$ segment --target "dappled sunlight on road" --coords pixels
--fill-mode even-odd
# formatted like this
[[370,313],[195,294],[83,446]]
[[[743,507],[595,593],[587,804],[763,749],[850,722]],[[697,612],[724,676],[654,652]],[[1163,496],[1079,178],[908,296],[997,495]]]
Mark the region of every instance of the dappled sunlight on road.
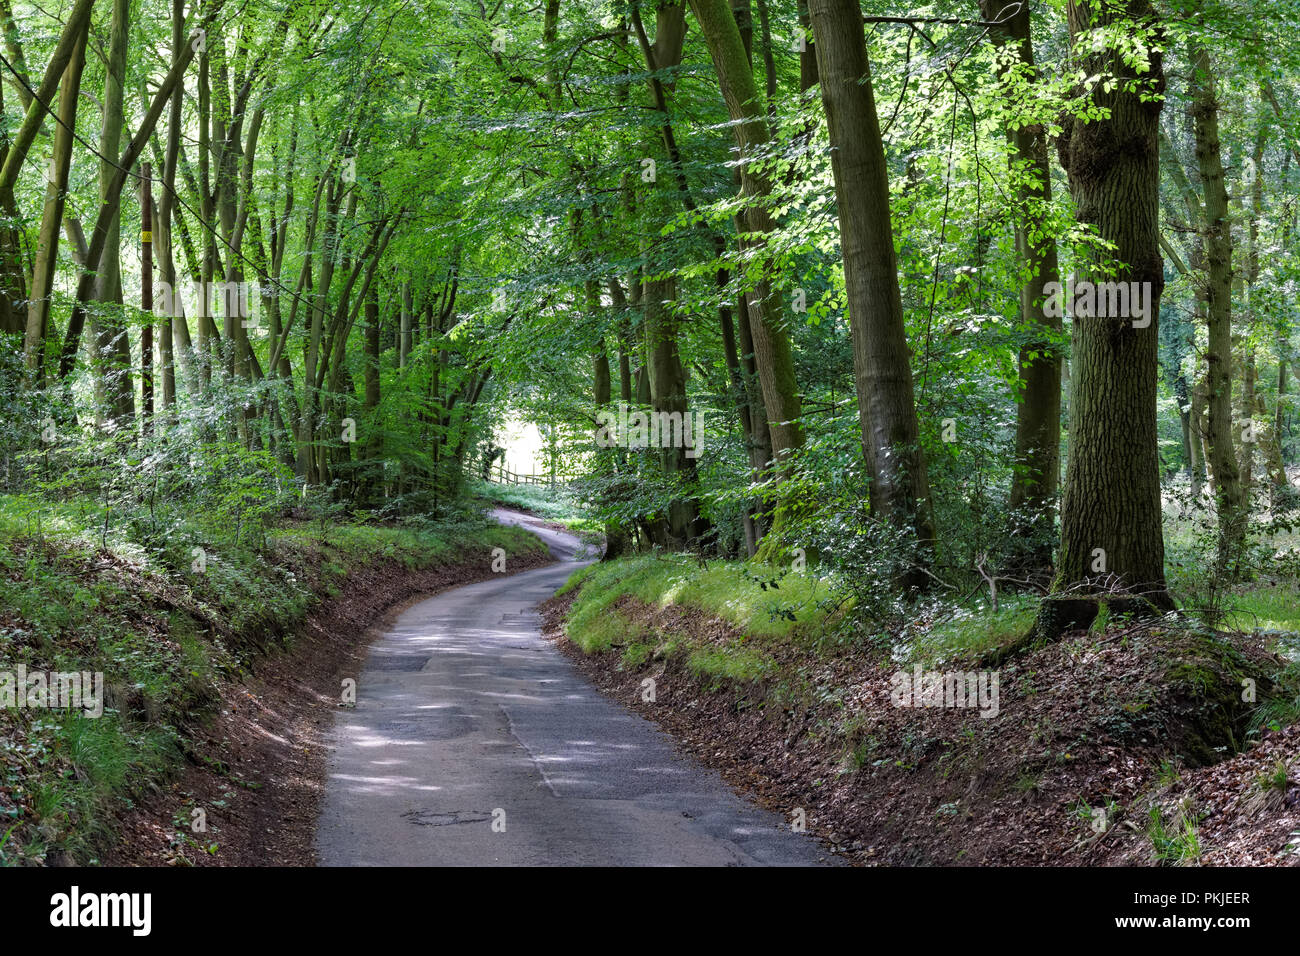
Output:
[[[791,832],[783,820],[738,798],[714,775],[675,752],[671,741],[650,723],[597,693],[541,635],[534,605],[554,592],[575,568],[573,537],[538,527],[562,563],[445,592],[406,610],[372,649],[358,684],[356,708],[340,715],[317,841],[325,865],[374,864],[697,864],[814,863],[825,856],[811,838]],[[524,516],[498,511],[499,520],[531,525]]]

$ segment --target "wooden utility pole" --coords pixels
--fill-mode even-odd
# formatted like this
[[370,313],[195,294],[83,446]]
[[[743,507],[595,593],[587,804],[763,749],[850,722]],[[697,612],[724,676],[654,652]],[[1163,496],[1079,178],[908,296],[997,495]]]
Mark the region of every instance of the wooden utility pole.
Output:
[[153,265],[152,208],[151,185],[151,164],[146,162],[141,165],[141,308],[147,315],[141,335],[142,429],[146,436],[151,433],[151,420],[154,413],[153,350],[153,328],[152,319],[148,317],[152,312],[153,306],[152,271]]

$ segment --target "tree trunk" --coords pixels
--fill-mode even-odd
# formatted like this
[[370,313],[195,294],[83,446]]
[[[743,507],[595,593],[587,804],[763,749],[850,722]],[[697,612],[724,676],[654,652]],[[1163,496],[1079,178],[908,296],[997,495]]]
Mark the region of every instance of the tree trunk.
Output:
[[819,83],[819,78],[814,36],[812,31],[808,0],[797,0],[797,11],[799,36],[804,41],[798,45],[800,68],[800,91],[805,92]]
[[[108,234],[96,271],[93,299],[109,306],[97,317],[96,358],[92,365],[100,380],[105,403],[100,411],[106,424],[113,430],[132,428],[135,413],[129,337],[121,308],[124,303],[121,285],[120,250],[121,215],[119,203],[114,202],[106,225]],[[123,112],[130,0],[113,0],[99,147],[99,198],[102,205],[108,196],[116,171],[114,160],[119,151],[124,120]]]
[[1233,441],[1232,386],[1232,323],[1231,318],[1232,242],[1227,195],[1220,150],[1217,97],[1210,59],[1205,49],[1194,45],[1190,50],[1192,63],[1191,106],[1198,167],[1204,196],[1204,245],[1206,265],[1207,326],[1208,442],[1215,482],[1218,519],[1217,570],[1233,577],[1238,571],[1245,540],[1246,507]]
[[[1025,271],[1020,298],[1020,323],[1025,333],[1038,335],[1021,347],[1019,358],[1020,393],[1017,408],[1016,455],[1008,506],[1013,515],[1009,538],[1013,549],[1012,565],[1017,572],[1045,571],[1051,568],[1060,465],[1059,458],[1061,407],[1061,358],[1056,342],[1063,325],[1057,311],[1044,309],[1046,284],[1059,282],[1056,243],[1044,225],[1051,202],[1051,178],[1045,129],[1036,124],[1009,127],[1010,166],[1017,193],[1016,246]],[[1008,107],[1013,107],[1014,75],[1036,80],[1038,75],[1033,54],[1029,5],[1018,0],[979,0],[984,20],[1005,23],[991,32],[1005,59],[1000,64],[999,74]]]
[[1202,478],[1209,478],[1210,460],[1206,436],[1208,431],[1207,416],[1207,388],[1202,377],[1191,387],[1189,421],[1191,433],[1193,472],[1192,477],[1192,488],[1194,495],[1198,500],[1203,492]]
[[[1159,296],[1163,289],[1163,264],[1159,249],[1159,164],[1157,131],[1162,99],[1142,96],[1142,90],[1164,92],[1163,66],[1158,48],[1151,51],[1148,71],[1127,64],[1114,48],[1094,48],[1092,27],[1125,28],[1129,19],[1144,28],[1157,25],[1150,0],[1134,0],[1123,15],[1085,0],[1072,0],[1068,9],[1072,46],[1087,75],[1102,73],[1120,78],[1109,91],[1100,82],[1091,89],[1094,105],[1110,110],[1107,118],[1066,120],[1059,144],[1061,162],[1068,175],[1080,223],[1094,226],[1102,238],[1115,245],[1114,260],[1098,255],[1083,264],[1084,280],[1149,282],[1149,318],[1144,328],[1128,317],[1077,316],[1073,322],[1069,444],[1062,506],[1061,541],[1053,597],[1045,601],[1039,617],[1040,634],[1055,638],[1068,625],[1088,626],[1096,613],[1061,613],[1071,602],[1069,592],[1095,593],[1117,590],[1140,594],[1159,610],[1173,607],[1165,583],[1156,409]],[[1128,264],[1118,270],[1113,260]]]
[[34,262],[25,332],[24,353],[29,381],[38,385],[43,379],[52,290],[57,262],[57,250],[70,168],[81,76],[84,68],[87,28],[86,24],[77,38],[70,55],[60,89],[58,121],[53,133],[53,154],[47,176],[44,207]]
[[[685,436],[688,411],[684,374],[680,357],[678,321],[671,311],[670,300],[675,297],[675,283],[670,280],[646,281],[643,316],[653,411],[658,414],[681,414]],[[665,3],[656,10],[656,42],[650,44],[638,11],[632,10],[632,20],[647,68],[652,74],[678,67],[681,62],[685,12],[679,4]],[[670,115],[663,80],[654,75],[649,82],[653,107],[663,115],[661,133],[669,166],[686,210],[694,212],[696,207],[687,182]],[[671,501],[668,510],[665,542],[676,548],[700,539],[707,529],[707,523],[701,519],[698,501],[693,497],[687,496]],[[687,487],[694,485],[696,448],[688,454],[686,447],[661,447],[661,464],[666,474],[684,476]],[[625,201],[625,214],[634,214],[636,203]],[[725,242],[715,236],[715,249],[725,252]]]
[[401,303],[399,337],[399,349],[398,362],[399,368],[404,369],[408,363],[412,345],[412,324],[413,308],[412,293],[410,281],[406,280],[401,285]]
[[[610,361],[604,337],[598,340],[593,358],[594,402],[597,411],[609,407],[612,400],[612,383]],[[607,520],[604,529],[606,545],[601,561],[609,561],[621,557],[627,552],[629,541],[623,528]],[[609,475],[617,468],[617,449],[598,447],[596,448],[597,466],[603,474]],[[594,315],[601,308],[598,282],[589,279],[585,286],[587,307]],[[627,402],[628,398],[625,394],[622,401]],[[601,430],[597,428],[597,436]]]
[[152,420],[154,413],[153,334],[154,330],[151,318],[153,303],[153,218],[151,184],[152,168],[147,162],[141,165],[141,191],[140,196],[141,218],[141,308],[146,317],[141,330],[141,371],[142,405],[141,410],[142,432],[146,437],[152,433]]
[[121,192],[129,171],[135,164],[152,134],[158,119],[171,98],[192,56],[192,46],[186,45],[156,92],[136,134],[118,160],[107,194],[101,204],[87,252],[84,267],[77,286],[75,302],[61,350],[59,369],[60,377],[66,380],[74,370],[81,334],[86,316],[86,304],[91,298],[96,273],[109,233],[109,223],[118,209]]
[[1186,376],[1180,375],[1177,381],[1176,401],[1178,402],[1184,437],[1184,452],[1187,463],[1187,474],[1190,481],[1192,501],[1199,500],[1202,493],[1205,474],[1205,467],[1203,453],[1203,439],[1200,433],[1200,416],[1203,410],[1198,408],[1199,397],[1195,389],[1188,385]]
[[[0,333],[24,334],[26,325],[24,305],[27,301],[26,264],[24,259],[22,237],[19,232],[17,225],[21,220],[12,190],[0,196],[0,215],[7,219],[8,223],[0,226]],[[2,166],[9,147],[7,136],[4,131],[0,131],[0,166]],[[0,115],[4,115],[3,89],[0,87]],[[6,29],[11,28],[13,23],[6,21]]]
[[365,456],[369,460],[367,480],[363,483],[367,496],[375,496],[381,483],[375,473],[381,468],[375,461],[383,452],[383,439],[378,420],[378,411],[381,399],[380,362],[380,315],[378,282],[374,282],[365,295],[364,306],[364,344],[363,367],[364,405],[369,431],[365,445]]
[[[47,105],[52,102],[56,90],[66,75],[66,68],[74,60],[75,48],[84,46],[94,0],[78,0],[69,15],[35,96],[27,106],[24,118],[0,166],[0,196],[7,196],[13,192],[29,150],[45,119]],[[84,63],[84,48],[80,55]]]
[[[768,177],[749,163],[770,141],[771,135],[737,24],[725,0],[691,0],[690,5],[700,25],[718,76],[720,89],[727,105],[740,158],[741,192],[746,204],[744,216],[751,234],[761,237],[775,230],[776,224],[761,202],[771,192]],[[754,351],[772,443],[774,461],[782,473],[788,472],[791,458],[804,444],[801,404],[794,368],[791,345],[780,308],[766,274],[772,265],[763,254],[761,238],[750,238],[747,244],[758,256],[761,272],[750,301],[750,327],[754,342]],[[795,504],[791,501],[780,501],[777,506],[775,524],[781,524],[784,509]]]
[[[691,431],[684,372],[677,347],[677,322],[671,311],[671,302],[675,295],[675,282],[671,279],[654,279],[644,282],[643,300],[645,304],[644,318],[652,409],[660,422],[660,462],[664,474],[679,479],[686,488],[693,488],[696,480],[696,455],[700,449],[688,449],[684,444]],[[684,495],[671,501],[667,510],[667,544],[675,548],[698,543],[709,527],[700,514],[697,500],[692,495]],[[663,423],[677,417],[682,421],[680,444],[675,433],[666,436],[675,440],[665,441]]]
[[921,447],[890,217],[887,171],[866,53],[861,10],[856,0],[810,0],[809,7],[816,44],[821,91],[828,121],[851,332],[863,450],[872,475],[871,510],[913,537],[917,553],[900,574],[900,583],[910,588],[923,588],[929,579],[923,570],[931,562],[935,536],[924,455]]
[[[183,87],[177,86],[170,103],[166,145],[163,159],[162,188],[156,212],[159,279],[165,295],[161,311],[160,359],[164,416],[169,424],[175,421],[176,387],[175,366],[178,352],[184,373],[189,374],[190,350],[189,331],[183,308],[177,308],[176,286],[177,280],[174,252],[173,215],[178,214],[174,196],[182,121]],[[184,39],[184,0],[171,0],[172,22],[173,65],[179,56]]]

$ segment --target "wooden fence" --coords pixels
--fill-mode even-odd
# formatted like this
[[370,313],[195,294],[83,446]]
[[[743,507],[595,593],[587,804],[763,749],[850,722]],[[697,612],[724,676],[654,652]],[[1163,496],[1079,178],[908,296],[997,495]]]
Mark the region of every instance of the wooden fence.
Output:
[[506,468],[503,462],[499,462],[490,473],[490,480],[496,483],[517,485],[522,484],[548,485],[553,487],[556,483],[555,475],[536,475],[532,474],[526,475],[518,474]]

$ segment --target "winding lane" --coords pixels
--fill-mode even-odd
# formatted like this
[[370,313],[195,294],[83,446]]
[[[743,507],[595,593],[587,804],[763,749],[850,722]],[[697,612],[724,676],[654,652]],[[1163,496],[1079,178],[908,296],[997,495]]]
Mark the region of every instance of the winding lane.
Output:
[[526,515],[498,510],[497,520],[523,525],[545,540],[558,562],[550,566],[446,591],[408,608],[373,645],[359,682],[357,708],[339,712],[316,840],[321,865],[810,865],[831,860],[813,839],[732,792],[718,775],[676,751],[670,738],[645,719],[597,692],[541,634],[537,605],[551,595],[584,560],[576,538],[539,525]]

